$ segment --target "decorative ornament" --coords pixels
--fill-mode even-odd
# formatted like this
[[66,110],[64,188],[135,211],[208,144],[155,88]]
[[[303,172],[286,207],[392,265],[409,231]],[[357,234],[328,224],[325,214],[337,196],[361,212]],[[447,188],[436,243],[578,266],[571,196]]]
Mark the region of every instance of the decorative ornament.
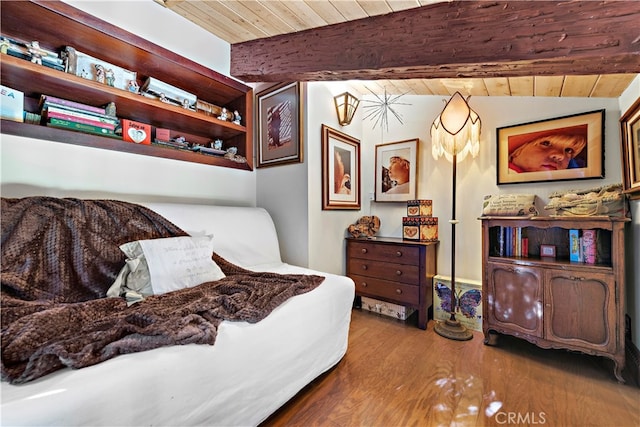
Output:
[[402,103],[397,101],[405,94],[395,95],[388,95],[385,87],[384,92],[384,96],[382,97],[373,92],[372,90],[367,87],[367,88],[376,98],[376,100],[363,99],[362,101],[374,104],[372,105],[367,105],[363,106],[364,109],[369,111],[364,118],[366,119],[371,118],[374,122],[373,129],[380,123],[381,130],[384,125],[387,131],[389,130],[389,112],[403,125],[402,116],[392,107],[395,105],[410,105],[412,104]]

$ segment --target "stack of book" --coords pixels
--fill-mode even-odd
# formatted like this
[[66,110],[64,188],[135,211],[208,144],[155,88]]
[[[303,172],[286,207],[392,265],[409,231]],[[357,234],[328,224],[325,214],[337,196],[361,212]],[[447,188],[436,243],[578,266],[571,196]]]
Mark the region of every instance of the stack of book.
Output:
[[509,226],[501,226],[496,228],[497,236],[497,247],[495,251],[497,256],[516,257],[529,257],[529,241],[526,228]]
[[107,137],[120,138],[114,131],[119,124],[119,120],[115,117],[106,114],[106,109],[102,107],[97,107],[76,102],[47,95],[41,95],[40,106],[43,123],[48,126],[83,132]]

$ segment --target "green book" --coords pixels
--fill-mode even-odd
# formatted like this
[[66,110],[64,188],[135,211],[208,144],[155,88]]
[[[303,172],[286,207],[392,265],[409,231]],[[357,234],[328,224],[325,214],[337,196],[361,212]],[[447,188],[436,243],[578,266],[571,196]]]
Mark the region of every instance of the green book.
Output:
[[93,125],[55,118],[50,118],[47,123],[47,127],[48,126],[79,131],[93,134],[103,136],[115,138],[120,138],[120,136],[115,134],[113,130],[103,128],[99,126],[93,126]]

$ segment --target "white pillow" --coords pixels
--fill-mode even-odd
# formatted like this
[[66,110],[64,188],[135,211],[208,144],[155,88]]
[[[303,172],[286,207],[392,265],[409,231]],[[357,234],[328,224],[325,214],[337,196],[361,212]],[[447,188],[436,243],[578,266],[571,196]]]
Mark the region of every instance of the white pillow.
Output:
[[186,236],[135,241],[123,244],[119,247],[127,256],[126,263],[107,292],[107,296],[112,297],[124,296],[130,305],[151,295],[157,295],[198,285],[205,282],[215,281],[225,277],[219,266],[212,260],[213,246],[213,235],[203,236]]

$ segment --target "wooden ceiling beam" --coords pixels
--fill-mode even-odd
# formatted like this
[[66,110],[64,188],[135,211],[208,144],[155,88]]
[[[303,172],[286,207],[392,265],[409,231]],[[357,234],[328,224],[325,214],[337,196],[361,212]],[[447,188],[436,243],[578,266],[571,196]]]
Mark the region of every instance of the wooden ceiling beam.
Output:
[[239,43],[231,44],[231,75],[247,82],[259,82],[427,78],[500,77],[640,73],[640,1],[617,1],[461,1],[437,3],[412,9],[302,31]]

